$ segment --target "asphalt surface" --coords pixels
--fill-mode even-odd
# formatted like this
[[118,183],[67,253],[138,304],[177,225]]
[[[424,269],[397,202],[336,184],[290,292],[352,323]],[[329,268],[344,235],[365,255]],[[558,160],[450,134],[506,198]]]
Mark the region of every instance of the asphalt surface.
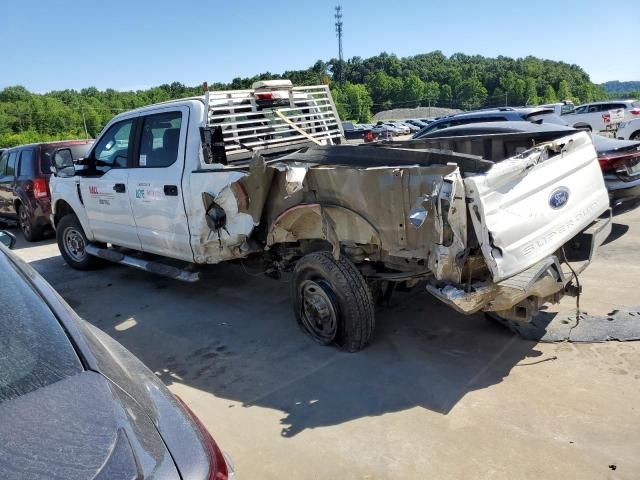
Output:
[[[420,291],[397,296],[393,305],[378,312],[374,343],[355,355],[316,345],[298,329],[289,303],[289,283],[265,278],[251,266],[224,264],[210,268],[198,284],[184,284],[114,265],[88,274],[69,269],[59,255],[55,242],[51,239],[31,245],[21,240],[15,252],[42,273],[81,316],[117,339],[157,373],[172,391],[188,403],[235,462],[239,477],[268,479],[383,478],[565,479],[640,478],[640,343],[634,342],[576,343],[540,343],[524,340],[480,315],[463,317]],[[614,310],[640,305],[640,209],[614,218],[614,232],[594,263],[580,276],[584,289],[580,306],[590,314],[605,316]],[[548,312],[573,313],[575,299],[568,299]]]

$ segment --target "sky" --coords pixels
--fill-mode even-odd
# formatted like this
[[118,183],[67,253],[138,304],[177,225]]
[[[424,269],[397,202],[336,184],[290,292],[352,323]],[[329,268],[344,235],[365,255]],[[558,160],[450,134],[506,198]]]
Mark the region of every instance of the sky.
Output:
[[[294,1],[290,0],[246,1],[138,0],[0,0],[0,88],[12,85],[22,85],[35,92],[94,86],[100,89],[135,90],[178,81],[188,85],[223,82],[268,71],[278,73],[286,70],[307,68],[320,59],[326,60],[337,56],[337,41],[334,29],[333,9],[339,0]],[[584,68],[595,83],[611,80],[640,80],[639,46],[640,0],[617,0],[608,10],[606,2],[587,0],[522,1],[478,0],[433,1],[429,0],[342,0],[344,28],[343,47],[345,57],[359,56],[365,58],[385,51],[402,57],[439,50],[448,55],[459,52],[471,55],[523,57],[528,55],[574,63]]]

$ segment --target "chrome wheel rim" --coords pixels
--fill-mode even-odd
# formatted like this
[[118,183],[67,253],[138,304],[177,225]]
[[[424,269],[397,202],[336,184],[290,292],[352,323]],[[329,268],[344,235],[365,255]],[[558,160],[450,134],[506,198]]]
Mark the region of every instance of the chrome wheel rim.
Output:
[[85,241],[83,236],[80,231],[75,228],[67,228],[64,233],[63,238],[63,244],[66,254],[75,261],[80,262],[84,260],[86,256],[85,247]]
[[31,231],[31,226],[27,216],[27,213],[24,207],[21,207],[19,213],[19,219],[20,227],[23,232],[26,236],[30,235]]
[[316,340],[321,343],[326,344],[332,342],[335,338],[337,331],[338,320],[337,311],[331,297],[330,291],[330,287],[323,281],[306,280],[300,284],[299,290],[301,301],[301,315],[302,323],[309,334]]

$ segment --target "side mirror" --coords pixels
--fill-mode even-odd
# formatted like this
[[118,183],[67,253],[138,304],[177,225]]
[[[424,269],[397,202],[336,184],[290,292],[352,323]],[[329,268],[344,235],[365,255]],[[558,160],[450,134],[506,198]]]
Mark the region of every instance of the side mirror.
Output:
[[11,233],[7,231],[3,230],[1,231],[0,232],[0,243],[1,243],[8,248],[11,249],[13,248],[16,242],[16,236]]
[[75,171],[74,166],[72,154],[70,148],[64,148],[56,151],[53,158],[51,167],[54,173],[67,174]]

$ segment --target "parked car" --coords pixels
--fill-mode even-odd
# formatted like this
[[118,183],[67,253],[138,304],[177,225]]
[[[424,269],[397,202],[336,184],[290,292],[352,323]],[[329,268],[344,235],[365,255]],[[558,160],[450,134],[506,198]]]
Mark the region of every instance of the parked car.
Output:
[[636,118],[620,123],[617,132],[617,138],[624,140],[640,140],[640,118]]
[[429,123],[416,119],[408,119],[410,120],[405,120],[404,122],[412,125],[418,128],[419,130],[427,126],[428,124]]
[[[593,133],[591,137],[603,175],[612,208],[617,214],[640,204],[640,142],[612,139]],[[568,132],[576,131],[573,127],[554,124],[540,124],[519,121],[521,122],[495,122],[461,125],[425,134],[422,138],[441,138],[479,136],[510,134],[523,134],[539,133],[543,140],[546,133],[551,139],[559,132]]]
[[560,116],[572,113],[575,111],[575,106],[573,102],[569,100],[565,100],[565,101],[553,103],[551,104],[541,105],[541,107],[548,108],[553,108],[556,115]]
[[539,121],[562,124],[566,123],[557,116],[552,108],[534,107],[524,107],[520,108],[512,107],[502,107],[489,109],[467,112],[441,117],[433,121],[425,128],[416,133],[412,138],[421,138],[430,133],[439,130],[459,125],[474,123],[514,121]]
[[11,220],[17,221],[26,240],[31,242],[40,240],[50,224],[50,195],[48,181],[51,174],[51,159],[60,151],[76,160],[84,155],[93,141],[81,140],[74,140],[17,146],[6,150],[0,155],[0,217]]
[[351,122],[342,122],[343,129],[345,136],[346,140],[360,140],[369,141],[368,133],[372,130],[361,124],[355,124]]
[[411,133],[411,131],[408,126],[402,123],[403,122],[391,121],[385,121],[384,124],[388,126],[392,127],[398,130],[400,135],[407,135]]
[[415,125],[410,122],[404,121],[400,121],[402,122],[396,122],[408,128],[409,128],[410,133],[414,133],[418,131],[424,127],[419,127]]
[[379,138],[390,138],[394,136],[402,135],[402,131],[396,127],[391,125],[385,124],[378,124],[371,127],[371,132]]
[[170,393],[158,377],[121,345],[103,332],[81,319],[38,273],[8,250],[16,240],[10,233],[1,231],[0,238],[0,274],[3,283],[0,292],[0,418],[0,478],[63,479],[68,480],[102,478],[224,479],[233,478],[233,468],[202,423],[182,401]]
[[[578,106],[573,113],[566,114],[564,117],[571,126],[578,127],[585,127],[595,132],[606,130],[612,123],[618,123],[630,120],[636,118],[640,118],[640,101],[634,100],[616,100],[614,101],[608,101],[594,102]],[[619,121],[611,116],[619,112],[620,116]]]

